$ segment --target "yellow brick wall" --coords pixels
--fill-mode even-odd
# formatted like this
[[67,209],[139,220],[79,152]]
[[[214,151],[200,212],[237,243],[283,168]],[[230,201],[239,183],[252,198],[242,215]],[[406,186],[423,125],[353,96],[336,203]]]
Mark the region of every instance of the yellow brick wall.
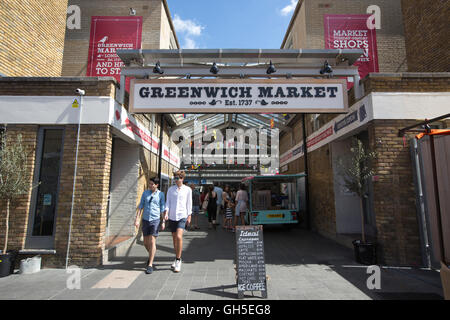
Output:
[[0,3],[0,73],[9,76],[60,76],[61,73],[66,25],[66,20],[67,0],[2,0]]
[[[293,22],[292,34],[293,44],[293,48],[314,49],[325,49],[324,26],[323,14],[366,14],[367,8],[371,5],[378,5],[381,10],[381,29],[376,30],[380,72],[402,72],[407,71],[405,40],[402,18],[401,0],[328,0],[324,1],[310,0],[303,0],[301,10]],[[324,7],[325,3],[329,7]]]
[[162,19],[163,5],[161,0],[117,0],[113,1],[107,0],[69,0],[69,5],[78,5],[81,10],[81,30],[67,30],[65,40],[62,76],[85,76],[87,68],[91,23],[91,16],[129,16],[129,10],[132,6],[136,11],[136,16],[143,16],[142,45],[142,49],[157,49],[161,48],[162,43],[161,37]]

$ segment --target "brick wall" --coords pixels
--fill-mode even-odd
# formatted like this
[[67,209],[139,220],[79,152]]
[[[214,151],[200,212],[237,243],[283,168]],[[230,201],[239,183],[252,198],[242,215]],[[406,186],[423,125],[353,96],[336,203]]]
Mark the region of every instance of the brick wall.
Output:
[[[310,206],[311,226],[313,230],[325,236],[332,237],[336,235],[336,219],[334,195],[333,171],[330,153],[330,146],[329,144],[308,154],[309,185],[310,187]],[[304,161],[301,157],[300,161]]]
[[85,76],[88,62],[88,55],[92,16],[129,16],[130,6],[136,10],[136,16],[143,16],[142,49],[157,49],[161,48],[161,40],[160,36],[162,21],[162,0],[117,0],[113,1],[107,0],[69,0],[69,5],[78,5],[81,10],[81,30],[67,30],[65,40],[62,76]]
[[[25,244],[28,224],[28,214],[31,202],[31,189],[28,193],[18,198],[11,204],[10,211],[9,236],[8,243],[8,250],[17,250],[22,249]],[[22,134],[22,142],[27,151],[28,158],[27,171],[29,175],[29,181],[31,187],[33,178],[37,137],[37,125],[30,125],[26,126],[16,125],[7,125],[7,142],[16,141],[18,135]],[[0,202],[0,248],[3,248],[5,239],[6,215],[6,202]]]
[[411,158],[411,153],[408,140],[414,135],[405,135],[405,141],[398,134],[398,130],[418,122],[414,120],[374,120],[369,129],[372,147],[377,153],[377,160],[374,166],[375,174],[379,180],[373,182],[374,192],[374,208],[378,233],[377,240],[380,246],[381,260],[388,264],[414,265],[419,267],[422,263],[419,234],[419,227],[417,219],[415,191]]
[[83,77],[75,78],[43,78],[37,77],[27,78],[21,77],[13,78],[9,77],[5,78],[0,78],[0,95],[23,96],[75,96],[75,89],[80,88],[86,91],[86,96],[106,96],[115,97],[115,91],[116,81],[112,78]]
[[[412,135],[407,135],[404,142],[403,138],[398,137],[398,130],[418,122],[414,120],[374,120],[368,124],[369,142],[372,150],[376,151],[378,156],[375,166],[375,174],[378,180],[373,182],[373,207],[377,232],[377,242],[379,246],[379,262],[391,265],[407,265],[420,266],[422,262],[416,207],[416,199],[409,141]],[[308,164],[309,168],[311,225],[313,229],[322,234],[332,238],[336,231],[336,218],[334,205],[333,175],[329,152],[329,144],[308,154]],[[418,73],[401,73],[399,74],[372,74],[363,81],[366,95],[372,92],[449,92],[449,73],[422,74]],[[280,155],[300,141],[292,142],[291,133],[287,132],[280,138]],[[303,157],[288,164],[289,173],[303,172],[304,161]],[[301,119],[297,118],[290,126],[295,128],[295,132],[301,132]],[[306,120],[307,135],[312,133],[312,121]],[[322,115],[324,124],[336,115]],[[450,121],[442,121],[446,127],[450,126]]]
[[67,0],[35,0],[31,1],[15,0],[1,1],[0,10],[0,72],[8,76],[61,76],[66,20]]
[[[111,168],[112,136],[110,125],[82,125],[81,129],[75,198],[73,214],[69,264],[73,264],[81,266],[95,266],[102,263],[102,254],[105,245],[106,227],[110,172]],[[65,258],[69,228],[75,160],[77,129],[76,125],[65,126],[63,161],[60,182],[60,191],[57,209],[55,246],[60,264]]]
[[399,73],[391,74],[371,73],[367,78],[362,81],[366,95],[372,92],[446,92],[450,91],[450,73]]
[[298,15],[294,19],[292,25],[291,36],[293,40],[293,48],[316,49],[325,49],[324,24],[323,14],[366,14],[367,8],[371,5],[378,5],[381,10],[381,29],[376,30],[377,36],[377,42],[380,72],[400,72],[407,71],[405,39],[402,21],[401,0],[328,0],[324,1],[310,0],[304,0]]
[[[109,125],[82,125],[81,128],[77,178],[71,238],[70,257],[69,264],[75,264],[81,266],[95,266],[101,264],[105,238],[107,207],[107,202],[111,157],[112,137]],[[43,266],[61,266],[65,265],[71,206],[76,147],[77,125],[66,125],[64,135],[63,158],[62,162],[56,218],[55,247],[56,255],[43,255]],[[13,208],[10,221],[9,248],[17,250],[25,249],[25,245],[31,204],[31,188],[29,194],[17,200],[17,205]],[[29,159],[30,187],[35,167],[35,155],[38,127],[37,125],[8,125],[7,130],[8,138],[14,138],[19,132],[23,134],[25,144],[32,155]],[[0,227],[1,234],[0,243],[4,241],[4,221],[2,217]],[[2,204],[1,209],[4,218],[4,207]]]
[[408,64],[408,71],[413,72],[450,72],[450,43],[448,40],[448,21],[450,14],[450,5],[449,1],[439,0],[432,1],[426,0],[402,0],[402,7],[405,30],[406,48]]

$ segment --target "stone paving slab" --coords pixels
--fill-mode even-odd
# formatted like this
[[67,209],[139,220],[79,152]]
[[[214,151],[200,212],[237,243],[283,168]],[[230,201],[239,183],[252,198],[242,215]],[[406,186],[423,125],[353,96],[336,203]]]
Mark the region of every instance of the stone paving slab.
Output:
[[[154,263],[156,269],[152,275],[145,275],[145,262],[147,258],[147,252],[139,240],[126,255],[117,257],[106,265],[88,269],[81,269],[81,289],[67,289],[67,280],[71,275],[63,269],[43,269],[39,273],[28,275],[16,274],[0,279],[0,299],[6,300],[10,299],[95,300],[237,300],[237,292],[234,265],[235,249],[234,234],[219,227],[215,230],[208,230],[206,218],[201,215],[200,220],[201,231],[186,231],[183,254],[182,272],[176,274],[170,268],[174,258],[171,234],[167,231],[161,232],[157,242],[157,251]],[[352,250],[316,234],[299,229],[286,230],[278,227],[264,227],[264,238],[268,296],[268,300],[331,300],[404,299],[425,298],[442,299],[442,290],[438,272],[431,270],[381,267],[381,290],[368,290],[366,283],[368,278],[367,267],[354,263]],[[245,300],[263,301],[260,292],[246,292]],[[120,283],[124,288],[92,288],[100,283],[106,282],[117,287]]]

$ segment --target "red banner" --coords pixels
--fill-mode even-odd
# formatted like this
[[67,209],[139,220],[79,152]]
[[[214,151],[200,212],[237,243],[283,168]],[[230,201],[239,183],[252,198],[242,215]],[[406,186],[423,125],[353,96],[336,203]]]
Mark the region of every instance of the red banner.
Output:
[[[116,50],[137,49],[141,49],[142,31],[142,27],[143,21],[142,17],[98,16],[93,16],[91,20],[91,27],[87,76],[95,76],[102,77],[111,76],[120,82],[120,74],[123,63],[116,53]],[[126,89],[129,90],[129,79],[127,79]]]
[[[365,15],[324,15],[324,23],[325,45],[325,49],[364,49],[365,53],[353,65],[358,67],[361,80],[371,72],[379,72],[376,35],[376,28],[368,29],[367,22],[371,15],[363,14]],[[348,83],[348,89],[352,88],[354,83]]]

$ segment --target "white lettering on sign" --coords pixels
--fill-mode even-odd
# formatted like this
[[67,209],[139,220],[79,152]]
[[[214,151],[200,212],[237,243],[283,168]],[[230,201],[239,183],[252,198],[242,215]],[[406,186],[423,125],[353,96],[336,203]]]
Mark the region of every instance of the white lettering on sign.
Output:
[[185,80],[181,82],[177,80],[137,80],[133,79],[131,83],[130,110],[133,113],[156,112],[191,112],[193,107],[200,112],[242,112],[249,113],[272,112],[312,112],[345,113],[348,107],[346,82],[340,79],[314,80],[271,80]]

